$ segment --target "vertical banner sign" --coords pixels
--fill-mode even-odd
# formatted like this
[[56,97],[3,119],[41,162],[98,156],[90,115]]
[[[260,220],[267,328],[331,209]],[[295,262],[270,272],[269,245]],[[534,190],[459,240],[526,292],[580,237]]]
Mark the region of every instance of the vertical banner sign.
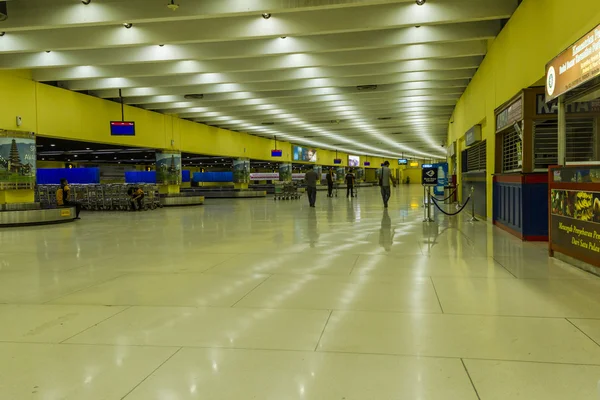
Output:
[[156,151],[156,180],[158,185],[181,185],[181,153],[177,152],[163,151]]
[[0,130],[0,190],[9,189],[34,189],[36,181],[36,143],[34,134],[28,132],[6,131]]
[[250,183],[250,163],[249,159],[234,159],[233,162],[233,183]]
[[337,167],[336,170],[336,182],[340,183],[344,182],[346,172],[344,167]]
[[357,168],[354,170],[355,174],[357,183],[359,181],[363,181],[365,176],[365,172],[364,168]]
[[283,182],[291,182],[292,180],[292,164],[288,163],[283,163],[279,165],[279,180]]

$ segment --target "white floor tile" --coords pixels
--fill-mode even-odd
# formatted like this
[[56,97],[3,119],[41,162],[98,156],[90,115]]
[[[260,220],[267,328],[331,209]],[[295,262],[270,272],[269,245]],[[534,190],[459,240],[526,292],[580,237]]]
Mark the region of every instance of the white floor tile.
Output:
[[52,303],[59,304],[129,305],[179,306],[231,306],[268,277],[267,275],[226,276],[199,274],[129,274],[106,283],[60,298]]
[[7,342],[25,342],[58,343],[73,336],[94,325],[124,310],[124,307],[75,306],[49,305],[0,305],[0,341]]
[[137,345],[208,347],[249,348],[292,350],[314,350],[317,344],[329,315],[328,311],[290,310],[223,308],[137,307],[133,307],[69,340],[68,343],[96,344]]
[[598,386],[600,378],[600,366],[573,365],[521,362],[492,361],[482,360],[464,360],[466,366],[481,399],[490,400],[503,400],[507,399],[516,400],[592,400],[600,397]]
[[428,356],[474,358],[591,364],[600,364],[600,348],[564,319],[473,316],[429,314],[406,314],[338,311],[334,311],[328,323],[319,346],[319,351],[330,351]]
[[155,348],[106,346],[53,345],[0,343],[0,399],[27,400],[32,399],[49,400],[106,400],[121,399],[159,366],[178,350],[174,348]]
[[183,349],[134,391],[126,400],[164,400],[168,394],[171,398],[181,400],[205,398],[215,400],[246,399],[276,400],[287,399],[340,399],[353,400],[376,399],[450,399],[473,400],[477,398],[460,360],[427,358],[379,356],[373,355],[343,354],[207,349]]

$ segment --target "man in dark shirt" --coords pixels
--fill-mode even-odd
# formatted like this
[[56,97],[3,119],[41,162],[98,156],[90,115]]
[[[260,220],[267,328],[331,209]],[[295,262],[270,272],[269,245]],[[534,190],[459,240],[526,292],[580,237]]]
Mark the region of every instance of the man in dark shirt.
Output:
[[347,188],[347,198],[350,197],[354,197],[354,190],[355,176],[351,168],[347,173],[345,177]]
[[318,176],[317,172],[313,170],[308,171],[305,175],[305,181],[307,193],[309,201],[310,207],[315,207],[316,198],[317,190],[317,184]]

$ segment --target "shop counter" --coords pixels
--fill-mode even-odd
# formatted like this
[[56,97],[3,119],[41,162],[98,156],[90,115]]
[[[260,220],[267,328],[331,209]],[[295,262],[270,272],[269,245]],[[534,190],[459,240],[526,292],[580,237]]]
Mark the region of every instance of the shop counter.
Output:
[[548,173],[535,173],[527,174],[517,173],[515,174],[502,174],[494,175],[493,188],[493,224],[525,241],[548,241]]
[[549,250],[551,256],[560,253],[580,262],[574,264],[596,274],[600,275],[600,165],[581,166],[551,167],[548,174],[549,188],[549,227],[550,231]]

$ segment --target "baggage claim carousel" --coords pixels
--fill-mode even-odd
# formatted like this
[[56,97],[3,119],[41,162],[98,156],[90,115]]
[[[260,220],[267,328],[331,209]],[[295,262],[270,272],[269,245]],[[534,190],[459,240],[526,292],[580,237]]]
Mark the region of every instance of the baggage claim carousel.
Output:
[[10,207],[0,206],[0,227],[10,227],[29,226],[55,224],[71,222],[75,220],[75,208],[71,207],[44,209],[41,209],[39,203],[28,203],[26,204],[11,204]]

